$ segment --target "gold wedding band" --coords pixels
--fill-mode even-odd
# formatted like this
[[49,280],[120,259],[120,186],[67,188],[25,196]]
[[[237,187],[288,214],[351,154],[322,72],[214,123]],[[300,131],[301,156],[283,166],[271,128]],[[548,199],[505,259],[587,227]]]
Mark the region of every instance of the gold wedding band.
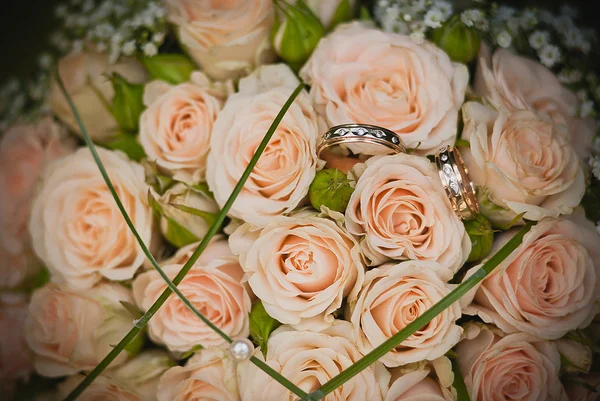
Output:
[[360,143],[374,145],[378,145],[387,148],[388,152],[381,154],[405,153],[405,148],[400,138],[395,132],[378,126],[366,124],[345,124],[332,127],[323,134],[317,143],[316,151],[318,157],[326,149],[338,145],[343,145],[355,143]]
[[479,208],[473,183],[470,178],[466,167],[458,149],[447,146],[438,151],[435,156],[435,160],[441,181],[452,206],[456,214],[463,220],[469,220],[474,218],[479,212]]

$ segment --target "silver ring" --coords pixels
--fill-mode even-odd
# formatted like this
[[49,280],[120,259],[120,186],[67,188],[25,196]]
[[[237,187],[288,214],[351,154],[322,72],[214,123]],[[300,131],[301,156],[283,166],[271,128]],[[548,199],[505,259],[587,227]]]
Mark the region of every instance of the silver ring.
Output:
[[317,143],[316,149],[318,157],[323,150],[333,146],[354,143],[362,143],[380,145],[387,148],[395,153],[404,153],[406,149],[401,139],[395,132],[378,126],[366,124],[345,124],[332,127],[322,135]]

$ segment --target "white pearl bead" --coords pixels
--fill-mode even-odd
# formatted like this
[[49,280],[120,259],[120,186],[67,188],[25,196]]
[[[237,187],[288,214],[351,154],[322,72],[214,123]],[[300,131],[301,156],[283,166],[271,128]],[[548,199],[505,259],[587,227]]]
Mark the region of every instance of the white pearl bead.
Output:
[[237,361],[244,361],[250,359],[253,354],[254,350],[254,345],[247,339],[234,340],[230,345],[230,353],[233,359]]

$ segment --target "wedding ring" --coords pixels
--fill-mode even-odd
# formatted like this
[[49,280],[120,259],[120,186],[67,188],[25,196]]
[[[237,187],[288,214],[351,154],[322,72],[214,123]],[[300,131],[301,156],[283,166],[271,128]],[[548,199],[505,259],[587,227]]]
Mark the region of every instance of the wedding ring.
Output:
[[457,148],[446,146],[438,151],[435,156],[435,160],[440,178],[443,186],[455,212],[462,220],[469,220],[474,218],[479,212],[479,208],[473,183],[468,175],[468,171]]
[[345,124],[332,127],[326,132],[321,137],[317,143],[316,151],[319,157],[324,150],[337,145],[345,145],[358,144],[365,145],[366,154],[372,155],[377,154],[392,154],[405,152],[405,148],[399,136],[394,132],[384,128],[377,126],[365,124]]

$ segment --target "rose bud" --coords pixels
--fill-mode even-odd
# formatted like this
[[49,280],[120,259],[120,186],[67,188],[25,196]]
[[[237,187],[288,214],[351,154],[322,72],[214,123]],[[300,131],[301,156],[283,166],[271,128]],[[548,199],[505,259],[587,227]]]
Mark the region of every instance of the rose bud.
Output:
[[465,228],[471,240],[472,246],[471,251],[467,259],[467,262],[472,262],[481,260],[490,252],[493,242],[494,237],[491,222],[481,215],[477,215],[475,219],[465,222]]
[[320,20],[326,30],[332,30],[337,25],[343,22],[351,20],[355,13],[356,9],[356,0],[306,0],[305,2]]
[[312,205],[316,210],[321,211],[321,206],[325,206],[330,209],[342,213],[345,211],[354,189],[351,185],[349,179],[340,171],[336,169],[326,169],[318,172],[315,177],[309,188],[309,198]]
[[275,0],[275,4],[281,11],[276,13],[275,22],[272,31],[273,48],[281,58],[293,68],[297,70],[303,65],[310,56],[325,32],[324,28],[319,19],[307,5],[303,1],[299,1],[294,5],[290,5],[286,6]]
[[188,81],[193,71],[197,70],[197,67],[190,59],[183,55],[177,54],[161,54],[151,57],[145,57],[142,61],[144,65],[149,72],[152,78],[164,81],[170,84],[179,84]]
[[452,18],[444,23],[442,27],[433,30],[432,35],[432,40],[449,55],[453,61],[464,63],[469,63],[477,56],[481,42],[477,30],[473,27],[469,27],[462,23],[459,14],[452,16]]
[[588,373],[592,363],[592,352],[590,347],[573,340],[565,339],[561,339],[554,341],[561,356],[561,370],[563,373],[572,374]]

